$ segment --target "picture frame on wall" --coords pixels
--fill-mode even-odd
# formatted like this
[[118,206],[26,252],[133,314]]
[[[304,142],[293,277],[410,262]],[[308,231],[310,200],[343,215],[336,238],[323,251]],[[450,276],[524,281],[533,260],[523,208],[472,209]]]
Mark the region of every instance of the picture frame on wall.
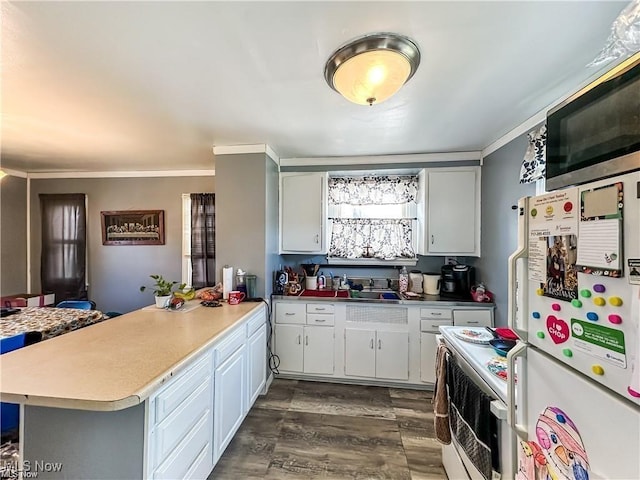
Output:
[[101,211],[102,239],[103,245],[165,245],[164,210],[129,210],[127,211]]

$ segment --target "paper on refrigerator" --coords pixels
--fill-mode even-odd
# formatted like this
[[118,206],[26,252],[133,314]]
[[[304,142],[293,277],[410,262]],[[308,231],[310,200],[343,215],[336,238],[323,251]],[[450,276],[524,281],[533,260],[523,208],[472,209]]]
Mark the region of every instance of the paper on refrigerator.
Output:
[[579,215],[578,188],[574,188],[542,195],[532,198],[529,204],[528,219],[529,230],[528,255],[528,275],[530,280],[539,283],[542,295],[568,301],[577,298],[577,273],[575,267],[577,251],[577,239]]

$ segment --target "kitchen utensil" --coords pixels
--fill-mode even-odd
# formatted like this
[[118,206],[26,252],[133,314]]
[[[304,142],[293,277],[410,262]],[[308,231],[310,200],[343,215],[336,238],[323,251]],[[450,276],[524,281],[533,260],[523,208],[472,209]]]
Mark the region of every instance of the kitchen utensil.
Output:
[[229,305],[237,305],[241,302],[246,298],[246,294],[245,293],[240,291],[235,290],[229,292],[229,296],[228,301]]
[[490,339],[489,343],[496,353],[501,356],[506,357],[509,350],[511,350],[518,342],[514,340],[508,340],[499,338],[495,338],[491,340]]
[[454,330],[453,333],[456,337],[464,341],[472,343],[487,345],[490,341],[494,339],[493,334],[489,334],[481,328],[475,328],[471,327],[460,330]]
[[309,290],[316,290],[318,287],[318,278],[315,276],[307,276],[305,280],[305,288]]
[[501,338],[509,340],[518,340],[519,338],[512,329],[506,328],[495,328],[495,333]]

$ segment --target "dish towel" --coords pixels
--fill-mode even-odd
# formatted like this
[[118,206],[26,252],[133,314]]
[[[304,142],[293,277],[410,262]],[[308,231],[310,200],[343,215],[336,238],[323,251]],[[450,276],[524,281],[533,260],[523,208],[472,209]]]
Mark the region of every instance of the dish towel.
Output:
[[486,395],[451,358],[447,365],[447,384],[450,398],[449,413],[452,435],[465,452],[471,461],[486,480],[500,477],[501,468],[500,463],[497,419],[490,413],[490,405],[492,398]]
[[451,443],[451,434],[449,418],[449,402],[447,388],[447,358],[451,353],[447,346],[442,343],[439,343],[436,355],[436,380],[432,402],[434,406],[434,423],[436,438],[440,443],[447,445]]

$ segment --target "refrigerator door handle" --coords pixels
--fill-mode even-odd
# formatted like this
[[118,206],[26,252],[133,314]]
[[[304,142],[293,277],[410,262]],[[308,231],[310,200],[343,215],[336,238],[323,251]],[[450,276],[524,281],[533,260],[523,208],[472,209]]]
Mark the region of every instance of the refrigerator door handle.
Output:
[[518,246],[515,252],[513,252],[508,261],[508,326],[517,333],[520,338],[526,341],[528,338],[528,317],[526,313],[527,307],[525,300],[525,295],[527,288],[527,271],[524,267],[522,277],[518,280],[517,268],[518,260],[523,259],[524,266],[528,257],[528,223],[529,197],[524,197],[519,200],[518,205]]
[[517,358],[526,358],[527,343],[518,342],[515,347],[510,350],[507,355],[508,370],[507,387],[507,423],[516,434],[523,440],[528,440],[528,432],[525,424],[518,423],[517,412],[516,414],[517,407],[522,419],[526,419],[526,382],[522,371],[518,373],[520,388],[520,394],[518,400],[518,405],[516,405],[516,375],[513,374]]

